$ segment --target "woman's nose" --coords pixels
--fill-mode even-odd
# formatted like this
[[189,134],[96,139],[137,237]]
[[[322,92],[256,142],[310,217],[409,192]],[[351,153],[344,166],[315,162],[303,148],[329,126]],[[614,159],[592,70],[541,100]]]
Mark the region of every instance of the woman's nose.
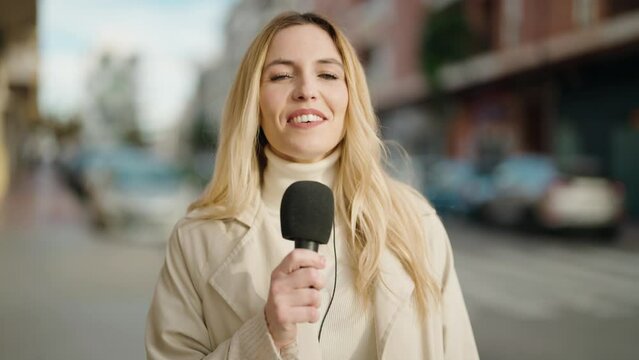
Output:
[[310,79],[304,78],[299,79],[293,92],[293,98],[296,100],[300,100],[304,101],[309,100],[313,100],[317,98],[317,91],[316,84]]

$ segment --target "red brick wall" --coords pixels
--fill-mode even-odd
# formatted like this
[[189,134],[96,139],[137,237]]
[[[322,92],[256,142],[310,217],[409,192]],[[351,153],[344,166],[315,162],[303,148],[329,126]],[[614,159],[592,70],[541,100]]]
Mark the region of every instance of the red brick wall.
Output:
[[394,2],[396,15],[392,25],[390,42],[393,48],[394,66],[393,72],[399,78],[421,72],[420,58],[420,50],[423,25],[426,12],[421,0],[404,0]]
[[573,2],[565,0],[523,0],[522,9],[523,13],[522,15],[520,43],[524,44],[544,40],[556,35],[569,31],[574,28],[573,13]]

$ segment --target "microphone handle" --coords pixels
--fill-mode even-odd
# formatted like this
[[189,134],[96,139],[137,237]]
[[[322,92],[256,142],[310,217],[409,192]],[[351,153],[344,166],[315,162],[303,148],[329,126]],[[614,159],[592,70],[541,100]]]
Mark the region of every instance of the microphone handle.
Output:
[[311,250],[312,251],[318,252],[318,250],[319,244],[316,242],[308,240],[295,240],[295,248],[298,249],[298,248]]

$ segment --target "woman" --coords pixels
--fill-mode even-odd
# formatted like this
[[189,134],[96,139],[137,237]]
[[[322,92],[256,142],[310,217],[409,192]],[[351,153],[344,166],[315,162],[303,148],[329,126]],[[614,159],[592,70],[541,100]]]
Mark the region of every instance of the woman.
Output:
[[[216,166],[212,181],[184,219],[178,223],[169,242],[166,258],[149,313],[146,341],[148,359],[477,359],[476,347],[455,270],[448,238],[435,212],[416,191],[390,178],[382,168],[383,148],[362,68],[345,36],[328,21],[314,14],[285,13],[272,20],[254,40],[243,60],[228,99],[223,118]],[[293,243],[281,238],[278,210],[284,190],[296,180],[315,180],[330,186],[335,196],[335,228],[329,244],[318,252],[293,248]]]

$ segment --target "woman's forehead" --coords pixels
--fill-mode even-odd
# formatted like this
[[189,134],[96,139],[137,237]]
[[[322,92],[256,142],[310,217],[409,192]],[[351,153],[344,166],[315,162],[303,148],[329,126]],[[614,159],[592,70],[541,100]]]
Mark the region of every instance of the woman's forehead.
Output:
[[329,34],[321,28],[315,25],[309,24],[291,26],[278,31],[274,36],[269,46],[266,57],[266,65],[277,59],[293,61],[301,61],[311,59],[334,59],[341,63],[341,57],[335,44]]

